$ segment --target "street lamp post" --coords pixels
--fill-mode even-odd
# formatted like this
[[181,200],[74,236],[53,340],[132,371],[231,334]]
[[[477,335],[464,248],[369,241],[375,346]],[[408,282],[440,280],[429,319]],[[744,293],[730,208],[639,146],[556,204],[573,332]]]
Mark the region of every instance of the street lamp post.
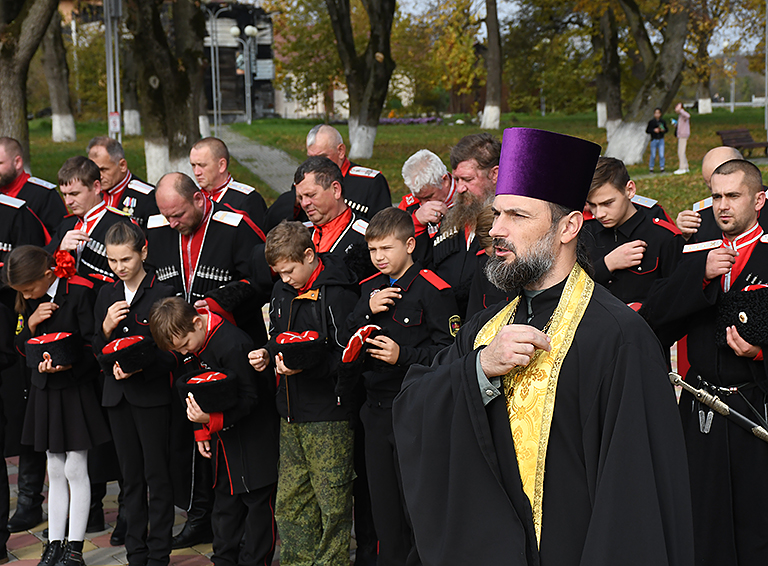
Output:
[[108,121],[108,129],[109,135],[121,142],[121,97],[119,51],[119,27],[122,15],[121,10],[121,2],[117,0],[105,0],[103,4],[103,10],[105,30],[105,49],[107,73]]
[[252,82],[252,73],[250,47],[251,38],[256,36],[258,32],[254,26],[249,25],[245,27],[244,32],[246,35],[246,41],[240,38],[241,32],[240,28],[236,26],[230,27],[230,33],[235,40],[240,43],[243,48],[244,60],[245,96],[245,108],[246,120],[249,125],[252,124],[252,96],[251,92]]
[[221,122],[221,90],[220,79],[218,42],[216,21],[219,15],[224,12],[229,10],[229,6],[224,6],[215,11],[208,6],[213,2],[210,0],[203,0],[202,6],[206,13],[210,24],[210,33],[211,71],[214,125],[214,136],[219,136],[219,126]]

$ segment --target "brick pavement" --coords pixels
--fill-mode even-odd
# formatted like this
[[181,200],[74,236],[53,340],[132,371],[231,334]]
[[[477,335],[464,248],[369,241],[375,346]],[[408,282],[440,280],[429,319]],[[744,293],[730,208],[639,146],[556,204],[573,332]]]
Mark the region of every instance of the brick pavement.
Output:
[[[104,512],[108,530],[96,533],[86,533],[86,540],[84,544],[84,559],[87,566],[121,566],[127,564],[126,552],[124,546],[112,547],[109,541],[117,517],[117,496],[118,490],[116,482],[110,482],[104,502]],[[41,556],[44,539],[42,532],[48,525],[46,521],[29,531],[12,534],[7,544],[9,560],[16,566],[36,566]],[[212,544],[206,544],[172,551],[170,558],[170,566],[207,566],[211,564]],[[11,516],[15,508],[18,491],[17,487],[18,457],[6,458],[9,479],[11,500],[10,504]],[[180,531],[187,515],[181,509],[176,508],[174,535]],[[279,566],[280,541],[279,540],[272,566]],[[44,491],[46,498],[44,505],[44,520],[47,516],[47,482]],[[351,559],[354,560],[354,537],[352,543]]]

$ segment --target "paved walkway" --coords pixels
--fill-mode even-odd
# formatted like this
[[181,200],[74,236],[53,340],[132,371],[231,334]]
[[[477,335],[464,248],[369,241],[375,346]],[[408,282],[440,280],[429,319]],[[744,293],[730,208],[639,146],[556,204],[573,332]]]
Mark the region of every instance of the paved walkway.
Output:
[[[86,533],[86,540],[84,544],[84,559],[87,566],[122,566],[128,563],[124,546],[112,547],[109,541],[117,516],[117,497],[118,489],[117,482],[109,482],[107,494],[103,501],[105,518],[108,527],[106,531],[95,533]],[[12,534],[7,544],[9,561],[16,566],[36,566],[40,559],[45,539],[42,532],[48,525],[47,520],[29,531]],[[204,544],[193,547],[171,551],[170,566],[211,566],[212,544]],[[14,512],[18,493],[17,484],[18,466],[18,457],[6,458],[10,488],[10,515]],[[180,532],[186,519],[186,513],[176,507],[174,534]],[[279,566],[280,544],[278,540],[272,566]],[[351,553],[351,561],[355,558],[355,542],[353,533]],[[47,511],[47,481],[44,490],[45,500],[43,512]]]
[[221,126],[220,131],[220,137],[226,144],[231,154],[244,166],[260,178],[279,194],[286,192],[292,187],[294,173],[300,163],[287,153],[281,150],[260,144],[232,130],[227,126]]

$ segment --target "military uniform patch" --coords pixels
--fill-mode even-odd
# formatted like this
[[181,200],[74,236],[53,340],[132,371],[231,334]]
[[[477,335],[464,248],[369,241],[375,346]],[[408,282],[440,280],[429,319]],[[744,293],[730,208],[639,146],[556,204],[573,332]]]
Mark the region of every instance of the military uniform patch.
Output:
[[16,335],[19,335],[23,330],[25,325],[24,318],[22,314],[19,314],[18,316],[16,330]]
[[461,320],[459,315],[454,315],[449,318],[449,330],[452,336],[455,337],[460,329],[461,324]]

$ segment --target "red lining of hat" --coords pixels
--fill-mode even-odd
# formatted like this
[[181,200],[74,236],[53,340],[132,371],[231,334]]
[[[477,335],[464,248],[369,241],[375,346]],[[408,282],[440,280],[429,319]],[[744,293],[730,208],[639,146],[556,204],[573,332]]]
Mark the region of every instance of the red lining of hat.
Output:
[[342,363],[350,363],[356,360],[365,344],[366,340],[374,330],[381,330],[380,326],[370,324],[362,327],[350,338],[342,356]]
[[225,379],[228,376],[225,374],[220,372],[210,371],[192,377],[187,380],[187,384],[197,384],[217,381]]
[[317,340],[319,337],[319,332],[308,330],[300,333],[288,331],[280,333],[276,338],[276,342],[279,344],[284,344],[302,342],[307,342]]
[[32,338],[28,340],[28,344],[46,344],[56,342],[60,340],[64,339],[72,335],[72,333],[66,332],[58,332],[41,335],[41,336]]
[[102,350],[102,354],[107,354],[114,353],[125,348],[126,348],[143,340],[145,338],[142,336],[131,336],[129,337],[116,339],[107,344]]

